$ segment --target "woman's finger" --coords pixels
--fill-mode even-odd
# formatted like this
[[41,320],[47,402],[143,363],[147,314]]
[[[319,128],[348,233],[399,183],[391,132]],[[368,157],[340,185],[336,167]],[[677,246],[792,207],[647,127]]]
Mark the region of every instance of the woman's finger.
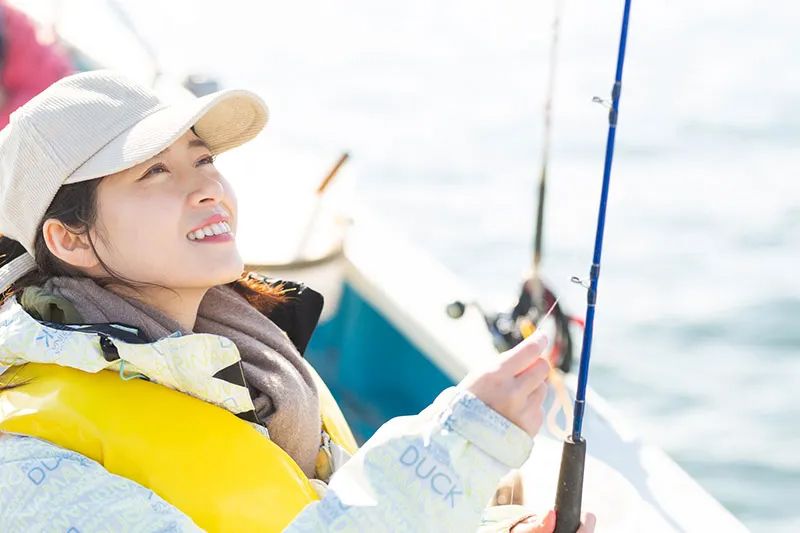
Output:
[[593,533],[595,528],[596,522],[596,517],[591,513],[585,513],[583,517],[582,523],[576,533]]
[[500,369],[515,376],[524,371],[534,362],[537,357],[543,353],[548,344],[548,340],[545,335],[536,333],[523,340],[521,343],[504,353],[507,354],[500,364]]
[[544,517],[534,515],[516,524],[510,529],[510,533],[551,533],[554,531],[556,522],[556,516],[554,511],[550,510]]
[[496,490],[491,506],[506,505],[522,505],[524,498],[524,488],[520,471],[516,469],[514,469],[501,479]]
[[518,390],[529,393],[539,388],[545,381],[549,374],[551,367],[549,361],[542,357],[538,357],[530,366],[514,378],[514,383]]
[[530,402],[520,416],[520,420],[518,424],[520,427],[532,436],[535,436],[538,432],[544,420],[544,410],[541,403]]
[[542,409],[548,390],[546,385],[542,384],[531,392],[528,397],[527,400],[528,405],[533,409]]

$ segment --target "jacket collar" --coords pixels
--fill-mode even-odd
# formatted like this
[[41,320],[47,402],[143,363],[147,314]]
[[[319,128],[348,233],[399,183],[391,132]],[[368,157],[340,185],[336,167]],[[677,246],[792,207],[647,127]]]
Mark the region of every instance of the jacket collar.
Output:
[[235,345],[227,338],[211,334],[172,335],[150,343],[130,337],[131,333],[119,334],[125,326],[112,324],[98,325],[57,325],[37,321],[26,312],[15,297],[10,297],[0,309],[0,371],[29,362],[61,365],[92,373],[108,370],[118,372],[122,380],[147,379],[222,407],[251,422],[256,422],[255,411],[243,374],[240,355]]
[[[118,371],[122,379],[144,378],[218,405],[251,422],[258,422],[243,373],[240,354],[233,342],[222,336],[201,333],[182,336],[178,333],[149,343],[136,328],[121,324],[62,324],[36,320],[21,306],[16,297],[11,297],[0,309],[0,374],[7,367],[32,362],[56,364],[94,373],[104,370]],[[284,331],[302,355],[318,323],[324,302],[322,295],[301,283],[274,279],[255,273],[249,274],[265,284],[281,284],[294,294],[289,301],[268,312],[259,310]]]

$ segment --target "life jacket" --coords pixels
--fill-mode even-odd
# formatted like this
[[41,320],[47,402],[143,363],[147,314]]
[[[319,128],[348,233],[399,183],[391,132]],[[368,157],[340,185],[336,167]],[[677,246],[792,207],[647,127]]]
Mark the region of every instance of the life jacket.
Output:
[[[241,413],[148,380],[127,378],[121,361],[151,360],[144,347],[116,342],[122,360],[99,368],[93,365],[102,357],[90,354],[75,357],[67,353],[74,348],[76,332],[65,332],[63,338],[42,338],[50,330],[27,315],[15,301],[7,302],[0,314],[0,328],[17,328],[12,341],[0,345],[0,364],[13,362],[14,352],[27,342],[26,364],[14,364],[0,375],[0,387],[11,387],[0,393],[0,431],[36,437],[81,454],[102,464],[108,471],[148,487],[209,531],[282,531],[304,507],[319,497],[297,464],[283,450],[257,430]],[[333,442],[352,453],[356,450],[355,440],[331,393],[314,372],[320,399],[323,428]],[[71,360],[76,367],[63,366],[58,356]],[[168,340],[174,343],[192,336]],[[51,343],[46,350],[40,346],[45,342]],[[79,346],[87,346],[84,335]],[[221,383],[231,390],[236,385]]]
[[[202,528],[209,531],[282,531],[306,505],[317,499],[317,494],[299,467],[282,449],[262,435],[246,421],[217,406],[160,385],[140,379],[122,380],[117,372],[101,371],[95,374],[51,364],[30,363],[12,369],[0,376],[0,386],[23,383],[0,393],[0,431],[36,437],[77,452],[100,463],[110,472],[127,478],[149,488],[193,519]],[[321,380],[319,384],[324,428],[337,444],[354,451],[355,443],[339,409]]]

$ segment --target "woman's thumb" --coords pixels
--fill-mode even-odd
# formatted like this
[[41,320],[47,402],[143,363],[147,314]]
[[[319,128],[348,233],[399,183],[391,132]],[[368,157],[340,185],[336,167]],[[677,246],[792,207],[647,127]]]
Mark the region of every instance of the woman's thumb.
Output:
[[555,511],[551,510],[542,517],[535,515],[528,518],[517,524],[510,529],[510,533],[553,533],[556,522],[556,516]]

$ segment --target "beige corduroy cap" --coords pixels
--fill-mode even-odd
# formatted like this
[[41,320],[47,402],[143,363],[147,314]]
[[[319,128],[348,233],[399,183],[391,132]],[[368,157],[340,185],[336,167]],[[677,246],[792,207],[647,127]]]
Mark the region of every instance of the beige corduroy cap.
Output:
[[62,185],[100,178],[132,167],[147,160],[167,148],[191,128],[206,143],[213,154],[218,154],[252,139],[262,130],[268,120],[268,108],[258,96],[246,90],[226,90],[176,103],[165,103],[151,90],[114,71],[100,70],[71,75],[55,83],[13,113],[8,124],[0,133],[0,234],[20,242],[28,252],[0,269],[0,290],[4,290],[23,274],[35,267],[33,257],[36,232],[47,208]]

